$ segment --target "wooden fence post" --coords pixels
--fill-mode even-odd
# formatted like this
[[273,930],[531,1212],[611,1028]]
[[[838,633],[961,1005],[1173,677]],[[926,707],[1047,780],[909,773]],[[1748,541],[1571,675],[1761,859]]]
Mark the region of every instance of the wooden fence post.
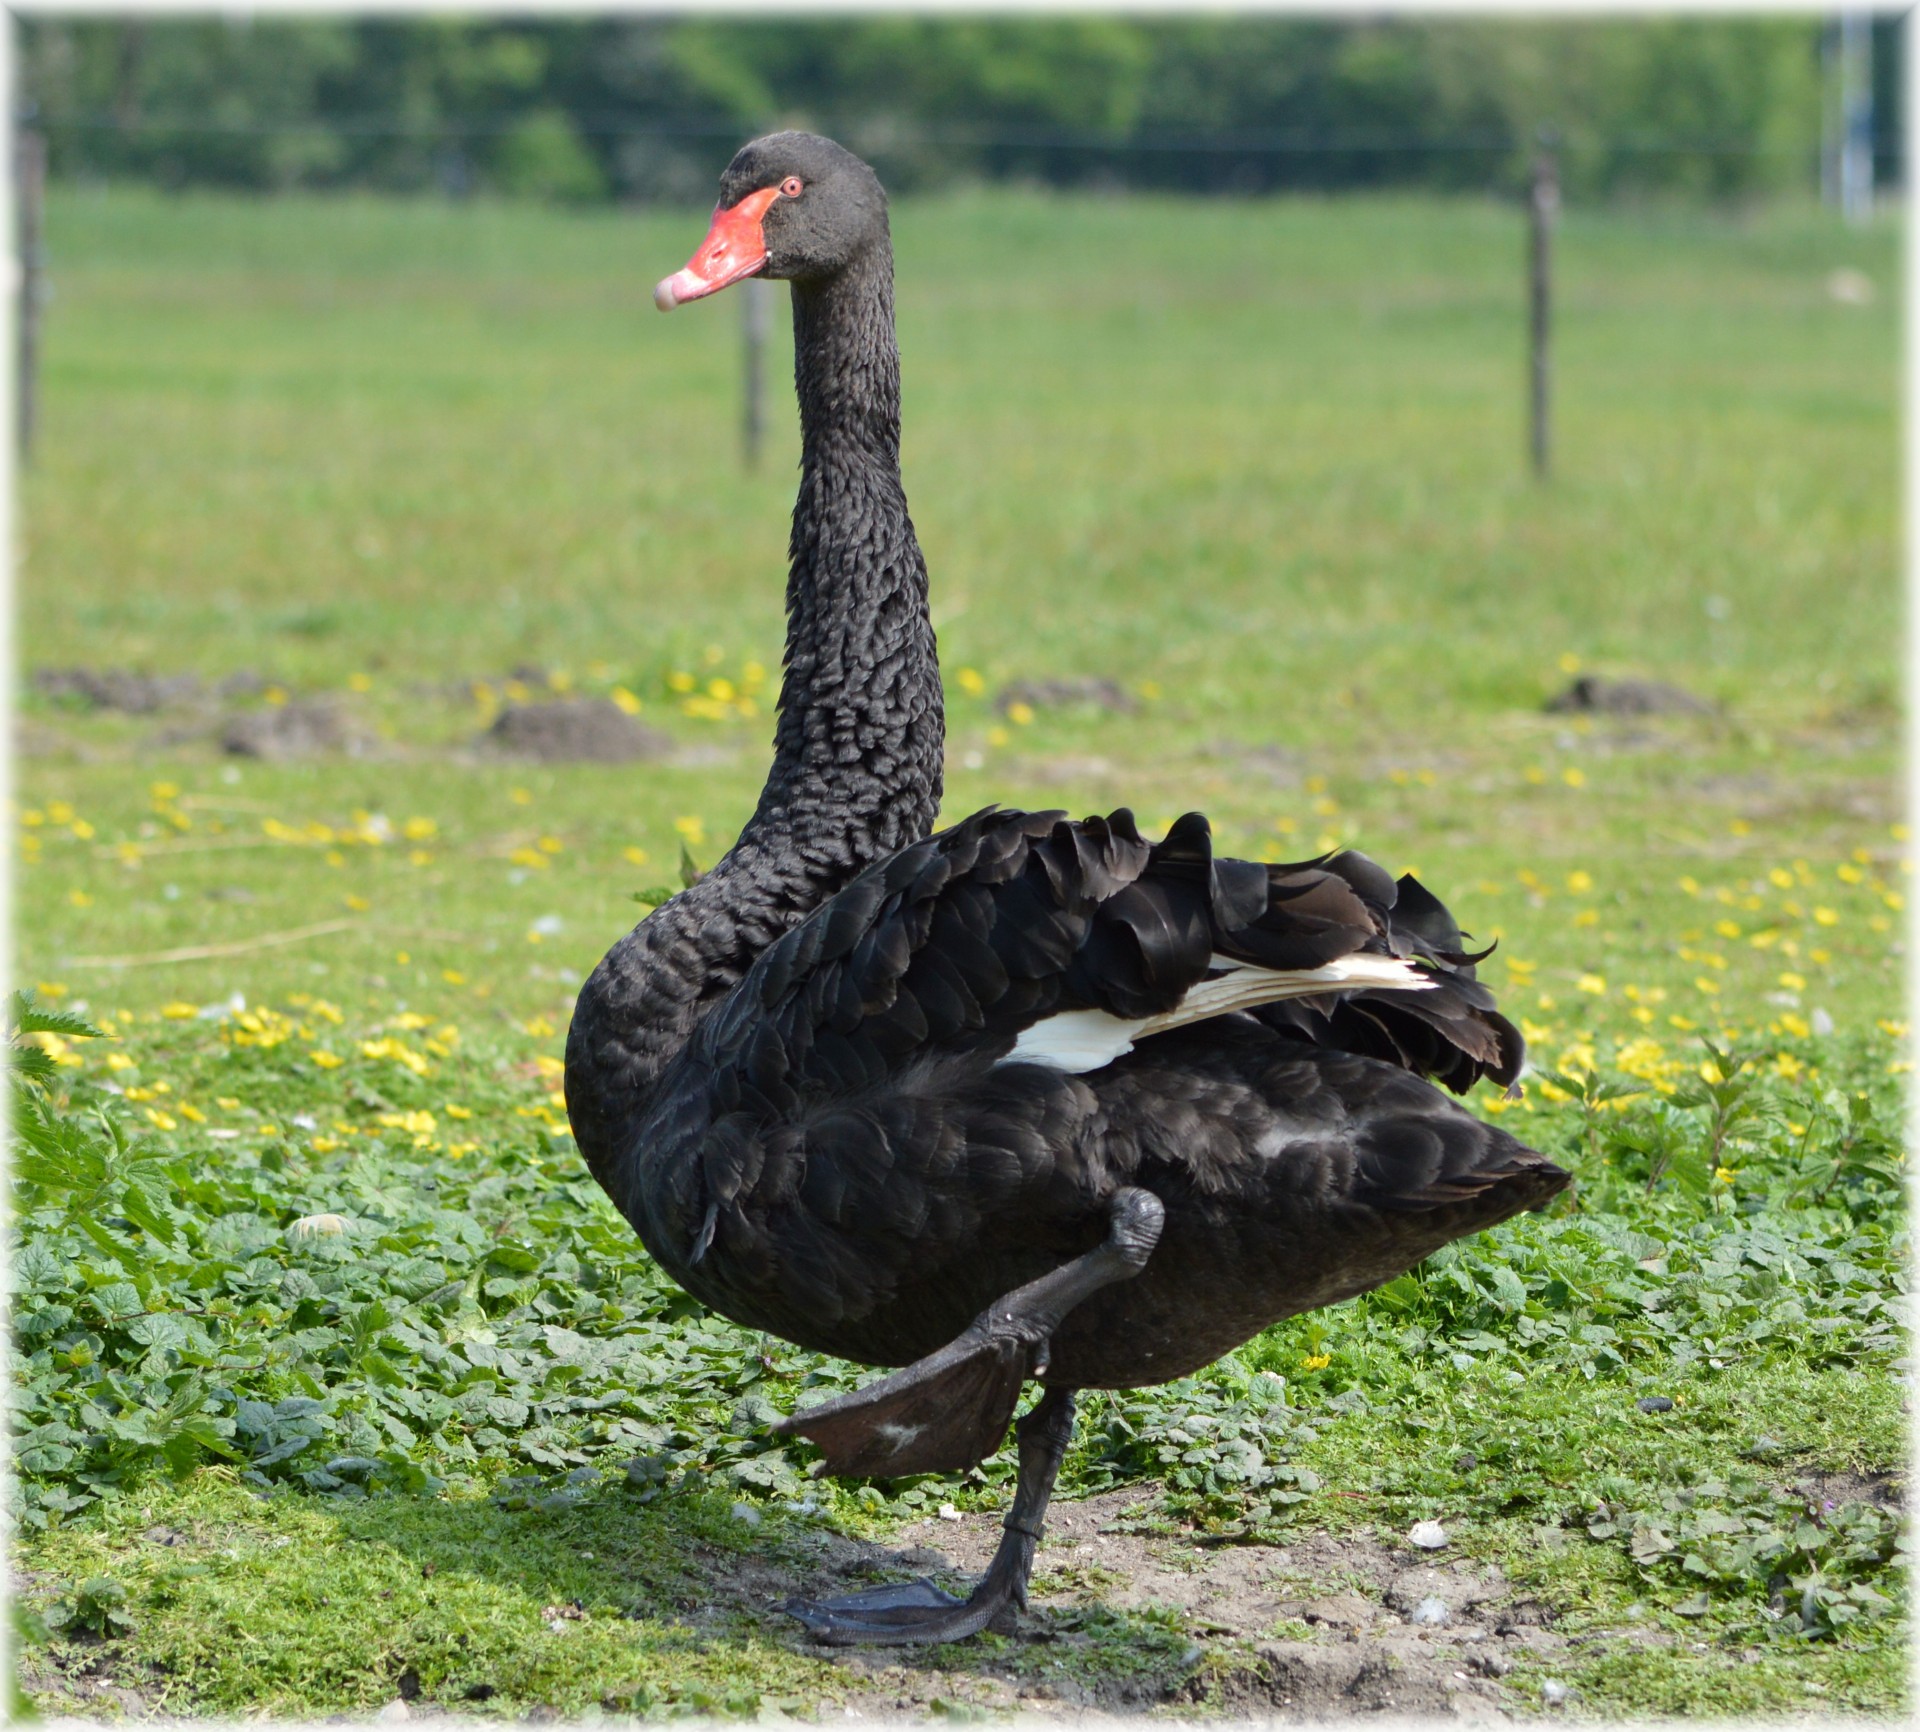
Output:
[[15,134],[16,261],[16,440],[20,459],[24,464],[30,456],[37,420],[40,318],[44,297],[43,215],[46,161],[45,136],[34,130],[20,127]]
[[1560,199],[1554,132],[1543,128],[1534,160],[1529,204],[1530,400],[1529,432],[1532,469],[1536,479],[1546,479],[1551,473],[1551,234]]
[[768,326],[768,284],[754,277],[742,285],[744,352],[742,442],[743,461],[748,469],[757,467],[765,428],[765,375],[764,359]]

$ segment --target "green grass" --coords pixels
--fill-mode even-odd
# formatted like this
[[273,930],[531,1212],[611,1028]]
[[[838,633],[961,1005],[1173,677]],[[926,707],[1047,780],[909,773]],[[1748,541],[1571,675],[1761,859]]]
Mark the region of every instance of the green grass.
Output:
[[[1159,1483],[1175,1531],[1263,1537],[1303,1524],[1392,1535],[1430,1516],[1560,1610],[1580,1711],[1720,1713],[1903,1707],[1901,1561],[1861,1484],[1903,1463],[1895,1313],[1908,1250],[1899,1179],[1904,832],[1897,800],[1896,241],[1810,212],[1569,214],[1560,240],[1557,479],[1524,477],[1519,223],[1494,205],[1396,200],[1206,205],[980,194],[897,209],[908,486],[933,575],[950,704],[949,813],[1000,802],[1209,812],[1231,848],[1289,858],[1348,840],[1428,879],[1499,953],[1486,971],[1552,1070],[1504,1120],[1579,1169],[1580,1207],[1499,1229],[1356,1304],[1274,1329],[1204,1377],[1090,1410],[1063,1489]],[[736,1585],[754,1555],[804,1561],[816,1521],[874,1533],[935,1503],[1003,1500],[1007,1461],[966,1480],[825,1489],[763,1434],[765,1414],[855,1374],[704,1318],[665,1285],[578,1167],[552,1090],[572,989],[689,842],[705,864],[745,820],[764,766],[795,440],[779,389],[768,461],[745,475],[735,455],[738,311],[725,301],[658,319],[646,290],[698,240],[700,217],[302,200],[259,203],[66,190],[54,198],[43,438],[22,493],[24,662],[233,674],[347,705],[376,749],[291,765],[222,761],[198,712],[121,718],[29,694],[16,785],[18,978],[110,1025],[114,1042],[60,1041],[58,1084],[139,1134],[125,1152],[86,1136],[17,1174],[17,1389],[29,1678],[50,1704],[97,1658],[170,1710],[301,1715],[378,1707],[411,1670],[425,1697],[483,1710],[825,1706],[849,1687]],[[466,750],[524,664],[537,685],[635,697],[678,752],[643,768],[501,766]],[[1574,669],[1672,680],[1721,706],[1715,716],[1572,720],[1539,710]],[[1087,1623],[1088,1679],[1181,1678],[1191,1646],[1174,1616]],[[996,711],[1006,681],[1114,678],[1141,711]],[[1832,1484],[1848,1514],[1799,1531],[1772,1488]],[[1673,1645],[1626,1650],[1606,1632],[1649,1619]],[[1829,298],[1841,267],[1877,285],[1870,307]],[[347,1218],[339,1238],[290,1230],[319,1212]],[[1702,1036],[1745,1061],[1727,1081]]]

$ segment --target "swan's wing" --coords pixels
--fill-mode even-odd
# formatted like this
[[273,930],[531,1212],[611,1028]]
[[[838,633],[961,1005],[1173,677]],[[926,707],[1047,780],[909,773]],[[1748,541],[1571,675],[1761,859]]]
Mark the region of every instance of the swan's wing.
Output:
[[771,946],[692,1042],[688,1059],[722,1084],[723,1110],[760,1107],[783,1119],[804,1099],[847,1099],[934,1055],[974,1054],[1080,1072],[1098,1069],[1139,1040],[1210,1017],[1272,1005],[1274,1026],[1320,1045],[1348,1047],[1464,1089],[1483,1074],[1510,1083],[1524,1052],[1517,1030],[1497,1013],[1445,908],[1412,879],[1395,880],[1358,853],[1280,866],[1216,857],[1204,818],[1182,817],[1159,844],[1145,842],[1127,810],[1074,823],[1059,814],[986,811],[877,863]]
[[[1416,897],[1416,928],[1402,932],[1392,918],[1403,889],[1362,856],[1278,867],[1214,857],[1204,819],[1182,819],[1159,844],[1146,843],[1125,811],[1073,824],[1057,813],[985,812],[876,864],[766,950],[664,1076],[626,1210],[675,1277],[725,1312],[809,1345],[880,1362],[950,1340],[984,1301],[1088,1249],[1120,1136],[1102,1095],[1116,1056],[1137,1040],[1137,1062],[1165,1047],[1181,1085],[1142,1112],[1172,1124],[1185,1097],[1219,1083],[1247,1092],[1205,1057],[1208,1042],[1286,1046],[1233,1012],[1289,992],[1368,1006],[1366,1030],[1408,1024],[1453,1071],[1504,1077],[1519,1068],[1520,1038],[1483,1003],[1457,934]],[[1322,1016],[1304,1032],[1323,1048],[1336,1024]]]

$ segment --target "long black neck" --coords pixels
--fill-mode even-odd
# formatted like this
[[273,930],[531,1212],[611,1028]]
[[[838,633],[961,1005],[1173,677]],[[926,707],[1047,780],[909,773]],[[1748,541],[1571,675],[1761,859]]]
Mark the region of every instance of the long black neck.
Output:
[[833,277],[793,286],[796,374],[802,432],[802,472],[791,533],[785,668],[773,763],[757,807],[735,846],[704,879],[649,916],[605,957],[582,991],[568,1042],[567,1097],[577,1141],[603,1183],[623,1124],[634,1123],[660,1073],[697,1025],[767,945],[866,865],[928,832],[940,802],[943,738],[940,686],[925,567],[910,520],[899,468],[899,363],[894,333],[891,254],[884,238]]

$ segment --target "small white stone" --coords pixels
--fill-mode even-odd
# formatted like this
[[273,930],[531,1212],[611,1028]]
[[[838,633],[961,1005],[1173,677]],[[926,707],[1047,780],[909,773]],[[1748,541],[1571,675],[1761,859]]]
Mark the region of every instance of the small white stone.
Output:
[[939,1506],[938,1513],[939,1518],[946,1521],[957,1522],[961,1519],[961,1515],[957,1508],[950,1503],[944,1503]]
[[1421,1600],[1411,1613],[1411,1621],[1417,1625],[1428,1626],[1439,1626],[1448,1623],[1451,1615],[1449,1606],[1441,1597],[1430,1595]]
[[1450,1542],[1443,1526],[1437,1521],[1424,1521],[1414,1525],[1407,1535],[1409,1544],[1421,1549],[1436,1550],[1445,1547]]
[[1811,1030],[1814,1036],[1821,1038],[1831,1037],[1835,1031],[1834,1020],[1828,1011],[1820,1007],[1816,1007],[1811,1011],[1809,1019]]
[[412,1714],[408,1704],[403,1700],[397,1698],[381,1708],[375,1718],[380,1723],[395,1723],[411,1721]]
[[564,929],[564,921],[558,914],[550,913],[537,918],[530,929],[546,937],[558,936]]
[[760,1510],[750,1504],[743,1502],[735,1502],[730,1508],[733,1519],[749,1527],[758,1527],[763,1519]]
[[339,1236],[347,1231],[348,1223],[345,1217],[332,1213],[321,1213],[301,1217],[295,1220],[288,1230],[295,1238],[309,1238],[319,1236]]
[[1571,1692],[1566,1684],[1557,1680],[1546,1680],[1542,1686],[1542,1695],[1544,1703],[1548,1706],[1561,1706],[1568,1700]]

